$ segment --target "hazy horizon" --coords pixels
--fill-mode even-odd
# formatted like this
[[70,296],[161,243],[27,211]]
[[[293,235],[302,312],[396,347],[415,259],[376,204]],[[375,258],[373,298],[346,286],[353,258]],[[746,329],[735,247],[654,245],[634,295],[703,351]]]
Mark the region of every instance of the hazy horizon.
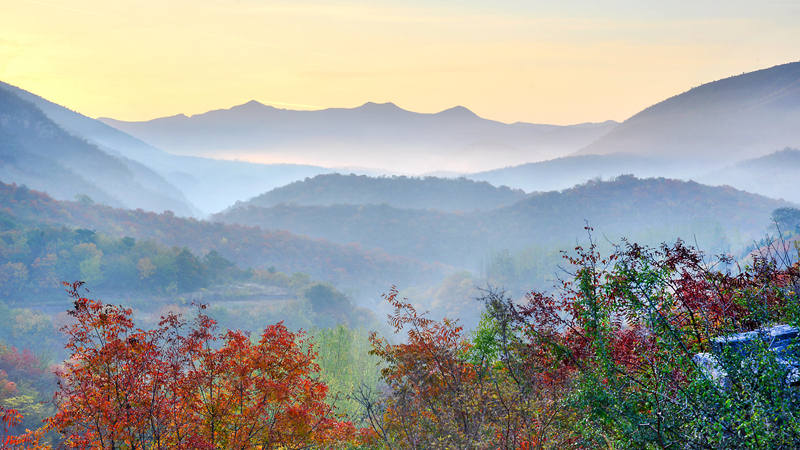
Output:
[[369,102],[392,102],[407,110],[433,114],[460,104],[484,118],[510,124],[517,121],[563,125],[610,120],[622,121],[654,103],[712,80],[797,60],[799,5],[786,2],[710,2],[700,5],[686,1],[670,3],[615,1],[598,5],[581,0],[539,5],[510,0],[488,4],[443,1],[435,5],[409,1],[400,6],[386,1],[224,2],[101,2],[89,0],[9,0],[0,19],[0,79],[89,116],[138,121],[181,114],[192,115],[256,100],[261,103],[294,109],[351,108]]

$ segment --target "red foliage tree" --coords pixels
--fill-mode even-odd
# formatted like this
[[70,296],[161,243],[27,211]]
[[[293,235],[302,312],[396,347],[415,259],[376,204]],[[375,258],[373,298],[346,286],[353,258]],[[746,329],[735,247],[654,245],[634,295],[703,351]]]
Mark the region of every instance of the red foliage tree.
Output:
[[[314,361],[316,354],[300,333],[291,333],[281,323],[267,327],[256,344],[242,331],[216,332],[216,322],[203,314],[204,305],[198,305],[198,315],[191,323],[174,314],[163,316],[158,328],[151,330],[136,329],[130,318],[131,310],[85,298],[78,293],[82,283],[67,284],[74,301],[74,324],[65,328],[72,357],[60,372],[60,388],[54,398],[58,413],[47,422],[46,428],[62,432],[64,448],[91,449],[296,449],[322,446],[332,448],[353,441],[359,435],[352,423],[339,421],[325,401],[327,387],[313,377],[319,369]],[[32,434],[15,441],[19,444],[35,441],[37,436]]]

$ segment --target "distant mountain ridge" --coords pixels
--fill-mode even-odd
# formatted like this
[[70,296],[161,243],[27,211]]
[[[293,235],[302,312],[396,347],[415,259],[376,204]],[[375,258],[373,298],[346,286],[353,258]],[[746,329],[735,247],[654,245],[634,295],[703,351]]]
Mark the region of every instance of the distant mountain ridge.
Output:
[[484,210],[493,209],[503,205],[510,205],[526,197],[525,191],[511,189],[505,186],[496,187],[484,182],[477,182],[463,178],[457,179],[448,179],[432,177],[417,178],[404,176],[378,177],[358,176],[354,174],[342,175],[337,173],[320,175],[277,188],[244,202],[237,202],[233,208],[239,208],[251,206],[270,207],[281,203],[303,205],[325,205],[342,204],[359,205],[387,203],[397,208],[420,209],[433,209],[446,212]]
[[134,161],[112,155],[64,130],[43,113],[38,107],[0,86],[0,177],[3,181],[25,184],[32,188],[50,192],[55,198],[72,200],[75,195],[86,194],[95,201],[115,206],[146,209],[159,212],[169,210],[181,215],[192,215],[190,207],[180,192],[152,170]]
[[[0,89],[7,91],[34,105],[44,112],[47,117],[69,133],[92,144],[123,161],[136,172],[140,180],[146,180],[150,189],[161,192],[188,205],[194,215],[200,216],[223,209],[237,200],[254,196],[273,188],[306,177],[332,171],[319,166],[289,165],[267,165],[174,155],[166,152],[101,122],[51,102],[41,97],[11,85],[0,82]],[[51,186],[36,186],[58,197]],[[6,180],[22,180],[13,176]],[[118,204],[105,199],[108,204]],[[181,214],[186,212],[181,210],[175,212]]]
[[[283,110],[251,101],[241,105],[191,116],[179,115],[142,122],[127,122],[106,118],[99,120],[162,149],[177,154],[278,162],[307,163],[311,161],[324,166],[333,167],[350,165],[388,169],[405,173],[421,173],[433,170],[468,171],[477,167],[498,167],[561,156],[573,152],[598,138],[616,126],[616,122],[563,126],[524,124],[506,124],[481,118],[466,108],[458,106],[433,114],[417,113],[405,110],[392,103],[379,104],[370,102],[355,108],[332,108],[314,111]],[[487,156],[485,149],[494,150]]]
[[786,147],[800,147],[800,62],[794,62],[723,79],[705,84],[651,106],[628,119],[610,132],[575,153],[580,155],[593,154],[630,153],[645,157],[674,161],[679,159],[688,164],[695,164],[697,173],[731,164],[744,159],[756,158]]
[[542,192],[566,189],[596,178],[608,179],[625,174],[634,174],[642,178],[662,175],[669,172],[664,163],[650,158],[624,153],[613,153],[602,155],[585,155],[569,156],[535,163],[531,163],[465,175],[466,178],[478,181],[485,181],[495,185],[503,184],[529,192],[536,191]]
[[800,150],[787,148],[758,158],[749,159],[702,175],[696,179],[700,182],[715,185],[729,185],[751,192],[756,192],[774,198],[780,198],[800,204]]

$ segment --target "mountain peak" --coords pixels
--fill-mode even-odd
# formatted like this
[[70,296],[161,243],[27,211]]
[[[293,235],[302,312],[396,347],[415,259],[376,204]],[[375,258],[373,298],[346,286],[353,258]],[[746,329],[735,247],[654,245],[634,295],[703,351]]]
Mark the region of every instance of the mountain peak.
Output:
[[476,114],[467,108],[459,105],[442,111],[436,114],[439,115],[443,115],[455,117],[478,117]]
[[399,107],[392,102],[380,103],[370,102],[366,102],[366,103],[354,109],[384,110],[403,110]]
[[265,108],[270,109],[274,109],[274,107],[267,105],[261,103],[255,100],[251,100],[243,104],[234,106],[229,109],[233,110],[237,110],[254,111],[260,110]]

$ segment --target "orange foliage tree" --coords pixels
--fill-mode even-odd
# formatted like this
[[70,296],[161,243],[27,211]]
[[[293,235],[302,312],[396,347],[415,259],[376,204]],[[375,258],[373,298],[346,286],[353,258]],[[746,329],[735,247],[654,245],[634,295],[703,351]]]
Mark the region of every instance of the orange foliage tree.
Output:
[[[385,365],[381,375],[390,390],[383,395],[361,391],[356,395],[367,410],[368,422],[387,449],[514,449],[529,450],[548,447],[553,431],[554,422],[562,410],[547,397],[553,392],[555,381],[549,372],[540,371],[521,374],[506,360],[488,356],[475,337],[464,333],[461,327],[449,320],[434,321],[417,312],[410,303],[398,299],[396,288],[385,297],[396,310],[388,319],[396,332],[407,331],[406,343],[392,344],[372,333],[373,353],[381,358]],[[523,382],[519,376],[528,376]]]
[[[73,324],[63,329],[69,337],[67,347],[73,354],[59,374],[59,390],[53,398],[57,411],[44,428],[58,430],[63,436],[62,447],[82,449],[274,449],[333,448],[348,445],[360,436],[352,423],[340,421],[325,402],[328,387],[314,378],[319,369],[315,361],[316,354],[301,333],[291,333],[281,323],[267,327],[257,343],[253,343],[248,334],[240,331],[217,332],[216,323],[202,312],[204,305],[198,305],[198,316],[190,322],[175,314],[164,316],[155,330],[136,329],[131,319],[131,310],[81,297],[79,283],[67,284],[74,301]],[[32,434],[17,441],[36,440]]]

